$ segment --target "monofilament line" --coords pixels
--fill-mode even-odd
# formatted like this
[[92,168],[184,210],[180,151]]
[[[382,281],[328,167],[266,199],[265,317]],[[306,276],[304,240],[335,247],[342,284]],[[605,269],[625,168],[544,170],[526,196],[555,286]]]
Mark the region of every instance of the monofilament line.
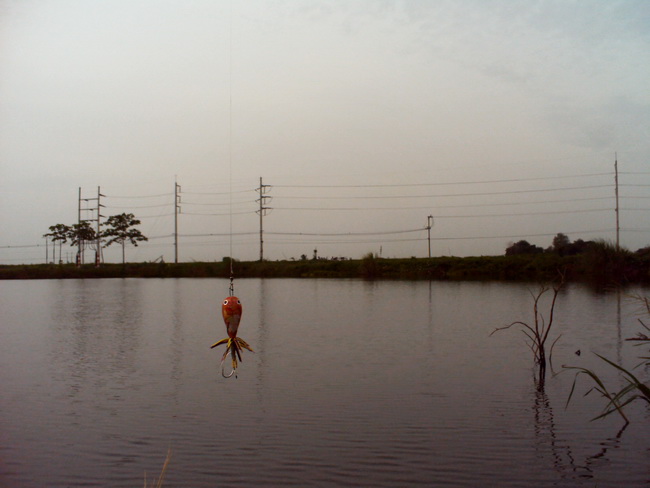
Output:
[[232,137],[232,18],[233,14],[232,7],[232,2],[229,2],[229,28],[228,51],[228,80],[229,102],[228,112],[229,116],[228,127],[228,145],[229,177],[229,250],[230,272],[230,280],[229,295],[234,296],[234,288],[233,281],[234,277],[233,264],[233,222],[232,199]]

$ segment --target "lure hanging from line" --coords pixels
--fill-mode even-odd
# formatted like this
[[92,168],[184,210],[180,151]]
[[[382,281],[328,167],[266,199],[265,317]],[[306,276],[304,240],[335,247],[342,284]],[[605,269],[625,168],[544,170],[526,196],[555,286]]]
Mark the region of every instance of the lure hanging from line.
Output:
[[[237,337],[237,333],[242,313],[242,306],[240,300],[235,296],[229,296],[222,302],[222,314],[227,329],[228,337],[217,342],[210,347],[213,348],[222,344],[226,344],[226,349],[221,361],[221,366],[222,376],[228,378],[235,374],[237,369],[238,361],[242,361],[241,357],[242,349],[244,348],[252,352],[254,352],[250,346],[242,338]],[[224,373],[224,363],[229,353],[232,361],[232,370],[229,375]]]

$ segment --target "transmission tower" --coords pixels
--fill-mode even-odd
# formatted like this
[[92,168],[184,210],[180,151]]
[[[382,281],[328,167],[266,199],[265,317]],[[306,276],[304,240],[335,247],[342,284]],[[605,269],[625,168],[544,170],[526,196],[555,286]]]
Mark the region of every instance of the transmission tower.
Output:
[[260,186],[256,190],[260,195],[259,199],[255,201],[259,203],[259,209],[255,211],[259,214],[260,220],[260,262],[263,261],[263,216],[266,216],[268,211],[272,209],[271,207],[267,207],[266,203],[270,201],[273,197],[266,195],[267,191],[270,191],[272,185],[264,185],[263,182],[262,177],[260,177]]

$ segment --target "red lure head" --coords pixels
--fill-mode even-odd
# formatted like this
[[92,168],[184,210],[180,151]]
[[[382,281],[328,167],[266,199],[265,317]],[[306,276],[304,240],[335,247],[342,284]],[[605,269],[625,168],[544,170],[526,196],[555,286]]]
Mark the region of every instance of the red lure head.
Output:
[[240,300],[234,296],[228,296],[222,303],[222,313],[229,337],[234,339],[236,336],[242,313],[242,306]]

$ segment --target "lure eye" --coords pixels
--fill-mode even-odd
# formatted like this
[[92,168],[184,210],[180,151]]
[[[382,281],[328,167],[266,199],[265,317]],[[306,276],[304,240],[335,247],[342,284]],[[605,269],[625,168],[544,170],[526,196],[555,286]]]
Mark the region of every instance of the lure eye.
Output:
[[228,305],[228,300],[224,300],[223,305]]
[[239,300],[238,299],[237,304],[241,305],[241,301]]

